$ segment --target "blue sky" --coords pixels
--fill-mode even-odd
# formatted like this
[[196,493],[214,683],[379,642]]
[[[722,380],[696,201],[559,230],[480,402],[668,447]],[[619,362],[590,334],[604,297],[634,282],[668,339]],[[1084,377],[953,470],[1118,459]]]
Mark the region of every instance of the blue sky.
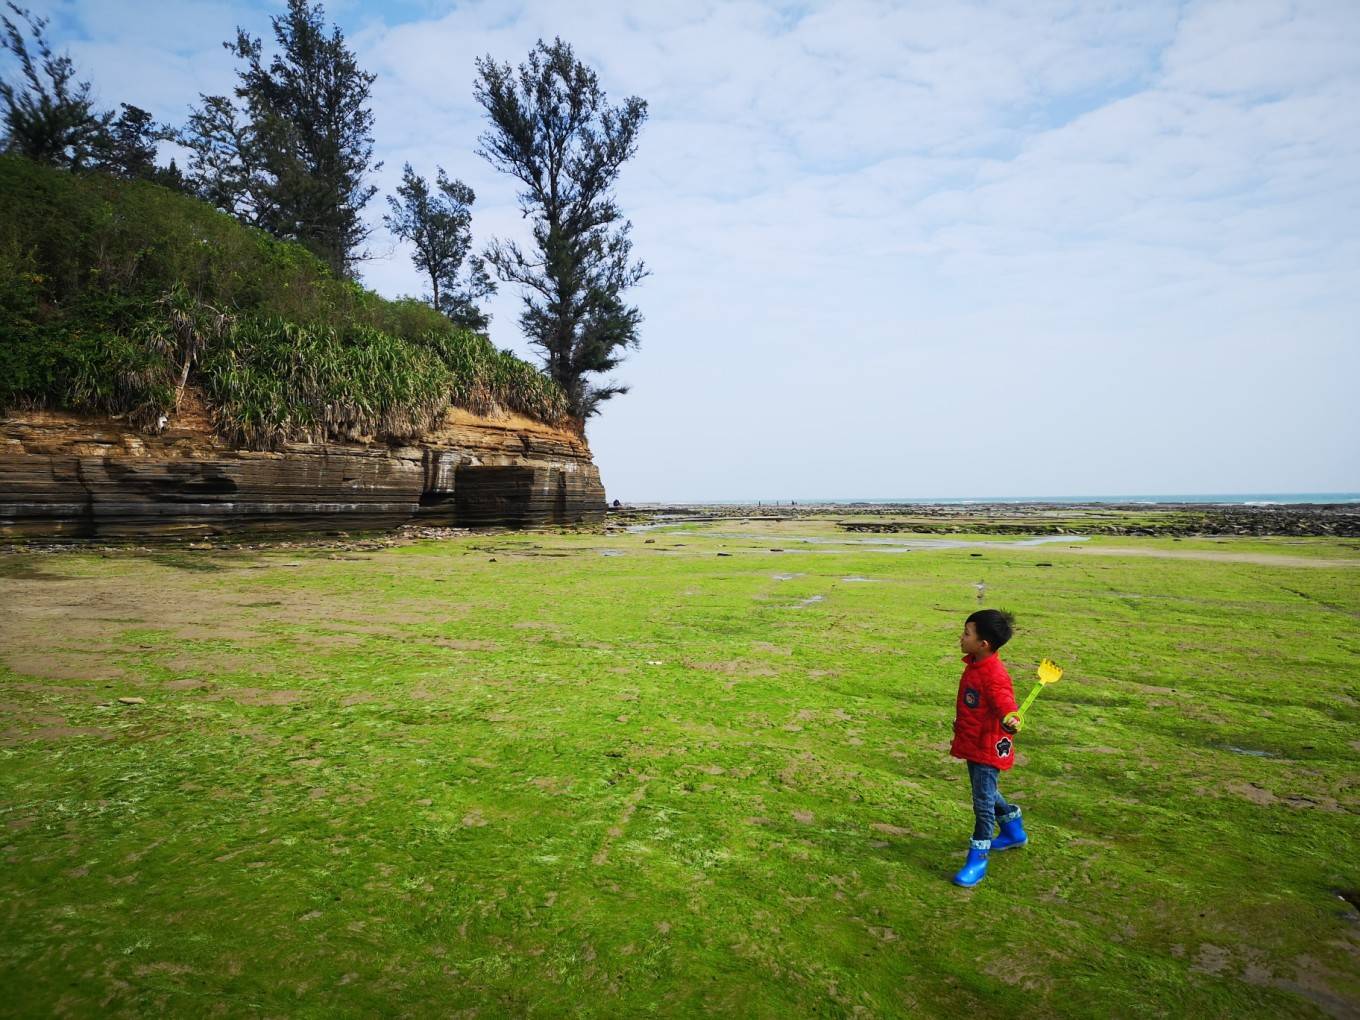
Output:
[[[561,35],[595,68],[615,101],[633,93],[648,100],[651,117],[618,189],[640,254],[654,273],[634,294],[645,316],[641,347],[616,374],[634,388],[590,424],[590,439],[611,498],[646,500],[1360,490],[1360,411],[1352,392],[1360,361],[1360,4],[1338,2],[699,3],[410,3],[330,3],[326,7],[373,73],[380,189],[391,192],[406,160],[431,177],[437,163],[476,189],[475,235],[523,237],[512,185],[472,155],[483,120],[471,97],[476,55],[519,63],[537,38]],[[238,24],[263,37],[281,4],[189,1],[165,6],[77,0],[34,4],[109,105],[128,100],[179,123],[198,93],[228,91],[234,64],[220,46]],[[405,251],[378,231],[364,280],[388,296],[422,291]],[[492,340],[524,353],[514,291],[505,287],[493,304]]]

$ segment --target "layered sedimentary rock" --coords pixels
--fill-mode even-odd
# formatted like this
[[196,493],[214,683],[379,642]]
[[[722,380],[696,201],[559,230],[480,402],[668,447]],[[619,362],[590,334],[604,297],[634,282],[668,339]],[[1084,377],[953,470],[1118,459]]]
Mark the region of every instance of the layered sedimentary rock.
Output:
[[440,526],[529,526],[597,520],[604,511],[605,495],[587,444],[579,434],[515,415],[485,419],[454,408],[439,428],[418,445],[396,446],[364,441],[291,444],[272,452],[235,449],[214,435],[202,406],[192,402],[159,433],[151,436],[113,420],[50,412],[17,412],[0,419],[0,537],[28,539],[122,539],[250,532],[357,531],[388,529],[412,521]]

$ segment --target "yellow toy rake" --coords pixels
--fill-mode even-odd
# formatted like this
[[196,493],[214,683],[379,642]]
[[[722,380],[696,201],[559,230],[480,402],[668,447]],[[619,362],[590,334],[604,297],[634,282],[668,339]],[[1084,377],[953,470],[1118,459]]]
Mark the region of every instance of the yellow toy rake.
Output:
[[1063,675],[1063,669],[1050,659],[1045,658],[1040,663],[1036,672],[1039,681],[1039,685],[1033,688],[1020,707],[1018,713],[1022,721],[1026,711],[1045,687],[1059,681]]

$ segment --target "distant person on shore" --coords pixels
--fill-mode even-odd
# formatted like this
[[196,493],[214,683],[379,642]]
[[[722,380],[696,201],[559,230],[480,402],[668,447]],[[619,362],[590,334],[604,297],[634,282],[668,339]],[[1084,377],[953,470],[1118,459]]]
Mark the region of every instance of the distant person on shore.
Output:
[[[1005,801],[998,788],[999,774],[1013,766],[1015,754],[1015,736],[1021,725],[1011,679],[997,652],[1013,635],[1013,617],[1007,612],[984,608],[968,616],[959,643],[965,665],[958,689],[951,755],[966,760],[970,780],[975,823],[966,862],[952,879],[958,886],[973,887],[986,876],[989,852],[1025,845],[1028,839],[1022,824],[1020,808]],[[1001,834],[993,836],[998,822]]]

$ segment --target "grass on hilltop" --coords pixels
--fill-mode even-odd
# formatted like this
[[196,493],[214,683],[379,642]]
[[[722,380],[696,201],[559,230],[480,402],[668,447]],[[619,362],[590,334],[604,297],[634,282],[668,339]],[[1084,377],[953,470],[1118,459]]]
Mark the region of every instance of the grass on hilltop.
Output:
[[243,445],[265,449],[289,440],[365,435],[406,441],[420,437],[452,403],[482,414],[503,407],[558,425],[568,419],[561,390],[537,369],[412,299],[390,301],[338,278],[300,245],[274,240],[201,202],[150,183],[59,170],[11,156],[0,158],[0,373],[0,407],[45,406],[120,416],[148,428],[173,411],[185,381],[203,388],[221,435]]

